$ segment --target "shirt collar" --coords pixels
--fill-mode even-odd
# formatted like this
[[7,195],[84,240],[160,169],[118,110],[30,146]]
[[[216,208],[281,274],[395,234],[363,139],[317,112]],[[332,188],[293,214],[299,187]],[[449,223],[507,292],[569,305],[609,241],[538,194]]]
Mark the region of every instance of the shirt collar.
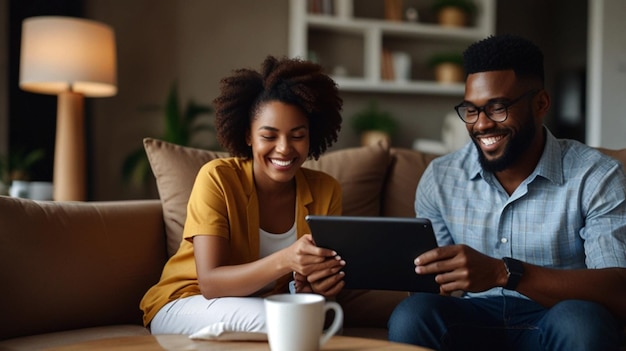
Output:
[[535,170],[529,178],[531,179],[540,176],[551,181],[552,182],[558,184],[563,184],[564,180],[562,158],[562,151],[559,143],[555,136],[545,127],[544,128],[546,139],[544,149],[541,157]]

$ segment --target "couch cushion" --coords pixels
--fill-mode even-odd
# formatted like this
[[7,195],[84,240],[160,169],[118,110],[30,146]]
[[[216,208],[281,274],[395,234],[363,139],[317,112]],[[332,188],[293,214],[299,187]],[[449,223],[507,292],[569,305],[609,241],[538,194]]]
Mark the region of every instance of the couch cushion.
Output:
[[0,281],[4,284],[0,301],[0,340],[7,338],[88,327],[121,324],[142,324],[142,314],[138,306],[146,290],[157,281],[166,258],[163,237],[164,230],[160,202],[155,200],[122,201],[101,203],[36,201],[0,196]]
[[598,148],[597,147],[598,150],[607,155],[619,161],[622,165],[626,173],[626,148],[617,150],[616,149]]
[[385,177],[390,160],[388,148],[382,144],[342,149],[326,153],[317,160],[309,160],[304,163],[303,167],[319,170],[329,174],[340,182],[342,189],[342,214],[348,216],[380,216],[381,194]]
[[[158,191],[163,205],[163,214],[166,227],[168,252],[170,256],[174,254],[179,246],[186,217],[187,204],[196,175],[203,164],[215,158],[228,156],[227,152],[219,152],[180,146],[156,139],[146,138],[144,144],[157,184]],[[303,166],[325,172],[336,178],[341,183],[343,194],[343,214],[348,215],[365,215],[376,216],[380,214],[381,191],[390,159],[388,149],[382,145],[366,146],[330,151],[323,155],[317,160],[307,160]]]
[[187,210],[187,204],[198,170],[206,163],[213,159],[228,156],[227,152],[212,151],[182,146],[151,138],[144,138],[143,143],[154,175],[156,179],[157,187],[163,208],[163,216],[167,238],[167,252],[170,257],[178,250],[180,243]]
[[395,148],[391,148],[390,152],[391,158],[391,163],[383,192],[382,211],[382,216],[399,217],[415,217],[414,204],[416,188],[420,178],[428,165],[437,156],[409,149]]

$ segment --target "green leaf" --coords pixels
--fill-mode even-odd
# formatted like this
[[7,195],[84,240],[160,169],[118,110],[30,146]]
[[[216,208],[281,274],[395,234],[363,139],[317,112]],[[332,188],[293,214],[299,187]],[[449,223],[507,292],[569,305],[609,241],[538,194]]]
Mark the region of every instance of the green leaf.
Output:
[[170,142],[177,143],[179,142],[180,134],[180,122],[179,105],[177,87],[175,83],[171,88],[166,101],[165,110],[165,140]]
[[[165,105],[158,108],[163,111],[165,129],[163,134],[160,139],[179,145],[186,146],[190,146],[191,141],[195,133],[202,131],[214,131],[214,127],[210,123],[197,121],[199,116],[212,114],[213,110],[210,106],[198,104],[192,100],[188,101],[183,111],[181,107],[176,81],[171,86],[166,99]],[[135,182],[140,183],[148,181],[151,174],[149,162],[142,147],[134,151],[125,158],[122,167],[122,177],[125,182]],[[151,105],[143,108],[144,111],[154,111],[155,106]]]
[[474,2],[470,0],[434,0],[432,7],[434,11],[438,11],[445,7],[456,7],[460,9],[464,12],[470,15],[476,12],[476,6]]
[[360,133],[365,131],[376,130],[385,132],[391,135],[396,132],[397,124],[389,112],[381,111],[375,101],[371,101],[368,107],[354,115],[351,121],[352,126],[356,131]]
[[144,147],[135,150],[125,158],[122,167],[122,177],[125,182],[131,182],[137,184],[142,184],[149,180],[149,176],[153,173],[151,173],[150,165],[145,152]]

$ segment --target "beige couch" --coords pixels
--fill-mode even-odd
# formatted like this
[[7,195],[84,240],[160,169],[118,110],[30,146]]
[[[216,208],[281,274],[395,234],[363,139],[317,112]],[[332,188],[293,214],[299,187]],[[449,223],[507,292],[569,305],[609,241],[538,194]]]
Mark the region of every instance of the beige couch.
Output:
[[[142,313],[138,308],[139,302],[146,290],[157,281],[167,257],[176,250],[181,235],[186,209],[185,205],[196,172],[203,163],[225,154],[182,147],[147,138],[144,142],[156,179],[161,200],[102,202],[40,202],[0,196],[0,304],[0,350],[30,350],[94,339],[120,336],[150,334],[141,324]],[[316,161],[307,161],[307,166],[326,171],[342,183],[344,215],[414,216],[413,199],[417,183],[426,166],[434,157],[406,149],[371,146],[329,152]],[[401,292],[353,291],[338,298],[345,311],[344,334],[381,338],[386,336],[386,318],[397,302],[407,295]],[[623,162],[626,158],[625,149],[621,155]]]

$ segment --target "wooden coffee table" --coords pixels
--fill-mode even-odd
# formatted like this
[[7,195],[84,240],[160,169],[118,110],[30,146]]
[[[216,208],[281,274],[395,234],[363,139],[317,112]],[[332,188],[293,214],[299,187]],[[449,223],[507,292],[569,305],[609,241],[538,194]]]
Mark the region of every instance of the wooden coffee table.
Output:
[[[117,350],[134,351],[167,350],[175,351],[182,350],[213,351],[233,350],[240,351],[269,351],[269,344],[264,341],[215,341],[193,340],[184,335],[143,335],[96,340],[46,349],[50,351],[79,351],[88,350],[92,351]],[[389,342],[384,340],[342,336],[333,336],[321,349],[326,351],[359,350],[422,351],[430,349],[405,344]]]

